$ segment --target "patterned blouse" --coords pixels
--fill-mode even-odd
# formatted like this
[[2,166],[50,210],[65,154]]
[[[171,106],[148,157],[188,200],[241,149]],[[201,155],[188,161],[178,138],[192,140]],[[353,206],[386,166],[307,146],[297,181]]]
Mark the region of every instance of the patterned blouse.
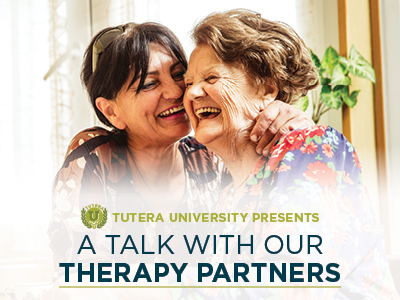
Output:
[[[90,204],[98,204],[107,208],[110,216],[114,212],[150,212],[149,207],[136,190],[132,182],[132,174],[128,164],[129,151],[127,147],[120,146],[115,140],[112,133],[99,127],[94,127],[81,132],[74,137],[69,146],[65,160],[54,180],[52,217],[48,232],[50,239],[50,245],[54,253],[54,262],[57,269],[59,263],[92,261],[94,256],[90,256],[91,251],[85,251],[77,256],[77,252],[86,234],[90,234],[90,239],[95,248],[97,260],[110,261],[110,239],[104,236],[108,234],[118,234],[123,237],[129,234],[153,238],[162,231],[169,230],[168,234],[173,234],[173,228],[162,228],[150,223],[135,223],[133,229],[131,223],[119,223],[109,222],[100,230],[91,230],[83,226],[81,219],[81,209]],[[225,178],[230,179],[222,160],[196,141],[193,137],[186,137],[181,140],[178,147],[183,158],[186,181],[186,191],[176,211],[181,212],[209,212],[213,204],[218,200],[221,183]],[[111,257],[115,260],[135,262],[138,258],[129,259],[125,256],[119,258],[116,254]],[[188,231],[196,232],[195,225],[189,225]],[[56,278],[64,273],[63,269],[55,273]],[[84,252],[89,252],[87,258]]]
[[[238,198],[236,207],[231,207],[235,196],[233,185],[227,186],[223,192],[222,198],[228,210],[240,213],[246,213],[250,216],[254,213],[268,214],[267,222],[253,221],[249,216],[245,223],[235,225],[229,232],[243,236],[242,244],[247,242],[244,238],[254,235],[254,254],[243,252],[239,256],[236,243],[231,245],[229,262],[270,262],[319,263],[324,266],[330,263],[339,264],[340,280],[333,283],[325,280],[327,274],[323,272],[322,283],[315,280],[307,284],[307,274],[304,281],[295,285],[320,285],[341,286],[341,288],[319,289],[248,289],[246,293],[241,292],[237,299],[400,299],[395,289],[384,248],[382,227],[378,222],[372,210],[370,199],[363,183],[362,170],[357,154],[352,146],[341,133],[330,127],[318,125],[293,131],[285,136],[272,148],[269,157],[261,157],[248,178],[243,192]],[[276,235],[281,237],[285,245],[283,251],[276,255],[266,252],[264,241],[266,237]],[[307,250],[307,235],[318,235],[322,238],[320,248],[322,255],[312,248],[308,254]],[[303,235],[303,250],[298,254],[289,253],[286,249],[288,235],[292,252],[299,249],[299,235]],[[277,285],[269,281],[262,281],[262,285]],[[295,219],[297,214],[303,216],[303,220]],[[227,297],[229,291],[220,292]],[[289,216],[289,221],[284,221]]]

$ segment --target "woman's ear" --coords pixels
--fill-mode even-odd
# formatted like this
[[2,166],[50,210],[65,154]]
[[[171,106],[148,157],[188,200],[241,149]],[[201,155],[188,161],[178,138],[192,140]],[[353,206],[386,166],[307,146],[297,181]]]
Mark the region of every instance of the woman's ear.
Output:
[[103,114],[113,126],[121,130],[123,130],[127,127],[125,123],[118,115],[116,107],[116,102],[114,101],[108,100],[102,97],[98,97],[96,100],[96,106]]
[[277,86],[273,84],[266,84],[264,89],[262,97],[263,97],[263,100],[268,102],[269,103],[275,100],[279,92],[279,90]]

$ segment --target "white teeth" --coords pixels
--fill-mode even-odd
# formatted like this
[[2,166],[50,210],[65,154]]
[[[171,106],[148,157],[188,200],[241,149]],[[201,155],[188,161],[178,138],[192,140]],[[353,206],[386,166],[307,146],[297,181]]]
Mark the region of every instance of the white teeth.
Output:
[[221,110],[217,108],[208,107],[206,108],[201,108],[197,110],[196,111],[195,113],[197,117],[201,119],[202,117],[202,115],[201,114],[206,112],[211,113],[220,113],[221,111]]
[[159,116],[164,117],[164,116],[168,116],[176,112],[183,110],[184,108],[183,104],[182,104],[179,106],[165,111],[160,114],[159,115]]

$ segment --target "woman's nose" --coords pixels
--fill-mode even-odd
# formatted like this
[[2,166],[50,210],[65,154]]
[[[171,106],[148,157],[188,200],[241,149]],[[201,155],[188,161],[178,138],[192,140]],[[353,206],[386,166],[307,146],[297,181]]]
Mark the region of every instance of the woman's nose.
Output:
[[183,95],[184,91],[184,85],[177,82],[173,80],[166,85],[165,85],[163,93],[163,98],[167,100],[174,100],[179,98]]
[[204,89],[201,85],[202,84],[191,84],[193,85],[189,85],[186,89],[186,93],[188,100],[189,100],[193,101],[198,100],[206,96],[206,93]]

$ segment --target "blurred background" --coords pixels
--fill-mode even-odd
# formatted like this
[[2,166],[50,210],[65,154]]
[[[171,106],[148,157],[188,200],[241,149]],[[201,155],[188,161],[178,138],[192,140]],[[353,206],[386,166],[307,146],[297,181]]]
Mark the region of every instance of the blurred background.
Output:
[[396,133],[400,125],[400,106],[397,93],[397,85],[400,81],[400,58],[398,51],[400,44],[400,2],[396,0],[257,0],[235,1],[189,0],[0,0],[0,79],[3,98],[0,102],[0,181],[1,195],[0,224],[0,299],[7,299],[14,293],[21,295],[33,285],[40,291],[40,284],[51,282],[52,260],[46,233],[51,211],[51,192],[52,180],[61,164],[70,139],[80,130],[98,124],[80,82],[79,76],[83,53],[92,36],[103,28],[127,22],[156,21],[168,26],[180,39],[188,56],[193,48],[189,35],[194,23],[212,12],[236,8],[247,8],[261,13],[263,17],[288,23],[302,36],[308,46],[321,58],[329,45],[340,51],[340,55],[346,56],[352,44],[374,66],[376,74],[376,84],[357,78],[351,78],[354,89],[361,89],[356,107],[350,109],[346,107],[329,111],[318,123],[330,125],[343,132],[358,151],[375,212],[385,228],[386,248],[393,266],[400,270],[400,200],[398,188],[400,181],[400,158],[395,149],[400,149],[400,141]]

